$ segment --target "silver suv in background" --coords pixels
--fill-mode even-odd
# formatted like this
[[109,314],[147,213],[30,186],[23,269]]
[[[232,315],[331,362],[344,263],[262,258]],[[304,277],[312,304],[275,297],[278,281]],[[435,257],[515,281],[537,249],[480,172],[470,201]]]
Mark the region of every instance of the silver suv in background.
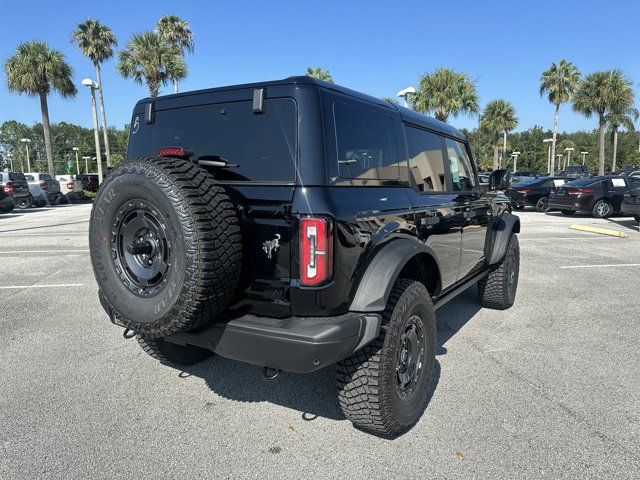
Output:
[[59,204],[62,199],[62,195],[59,182],[51,177],[48,173],[32,172],[24,173],[29,185],[29,190],[33,198],[34,205],[38,206],[53,205]]
[[84,199],[83,185],[81,180],[77,180],[71,175],[57,175],[56,178],[59,181],[60,191],[64,200],[68,203],[74,203],[80,201]]

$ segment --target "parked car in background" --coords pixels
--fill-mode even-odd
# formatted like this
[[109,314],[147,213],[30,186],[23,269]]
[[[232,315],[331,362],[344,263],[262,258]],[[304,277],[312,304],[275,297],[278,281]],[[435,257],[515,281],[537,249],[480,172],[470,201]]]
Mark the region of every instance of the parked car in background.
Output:
[[565,169],[563,177],[578,179],[576,178],[585,178],[591,176],[588,166],[584,165],[570,165]]
[[22,209],[28,208],[32,206],[34,200],[30,192],[29,186],[24,174],[20,172],[0,172],[0,186],[5,194],[11,195],[15,206]]
[[624,194],[628,192],[630,188],[640,188],[640,177],[604,176],[599,177],[583,178],[572,181],[560,187],[551,189],[549,200],[550,208],[560,210],[563,214],[570,215],[576,212],[588,212],[597,218],[606,218],[616,213],[620,213]]
[[99,185],[99,178],[98,174],[86,173],[88,174],[80,174],[75,177],[82,182],[82,186],[83,190],[86,190],[92,192],[97,192]]
[[631,166],[625,166],[622,171],[621,174],[623,176],[640,176],[640,165],[633,165]]
[[15,209],[15,204],[13,198],[11,194],[5,192],[4,188],[0,188],[0,213],[6,213],[11,211]]
[[85,195],[84,194],[82,182],[81,180],[74,179],[73,175],[57,175],[56,178],[59,183],[61,193],[64,201],[68,203],[72,203],[77,202],[83,199]]
[[562,177],[541,177],[539,178],[529,178],[513,185],[504,193],[511,198],[512,206],[516,209],[522,210],[527,206],[533,207],[540,212],[545,212],[549,211],[549,196],[552,188],[559,187],[572,180]]
[[63,198],[60,189],[60,184],[47,173],[34,172],[30,172],[24,175],[28,182],[30,192],[33,197],[33,201],[36,206],[53,205],[59,204]]
[[635,220],[640,224],[640,185],[638,188],[634,188],[624,194],[623,199],[621,206],[621,212],[626,215],[634,216]]

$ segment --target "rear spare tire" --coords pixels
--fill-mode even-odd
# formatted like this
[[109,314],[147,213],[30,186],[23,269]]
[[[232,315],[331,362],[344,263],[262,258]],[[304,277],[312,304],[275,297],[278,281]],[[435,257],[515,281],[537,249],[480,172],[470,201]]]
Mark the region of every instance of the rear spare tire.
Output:
[[97,193],[92,210],[89,235],[91,258],[95,275],[104,300],[117,321],[148,339],[158,338],[204,325],[225,309],[239,283],[242,257],[241,235],[235,210],[227,195],[206,170],[187,161],[173,158],[135,158],[124,163],[111,172]]

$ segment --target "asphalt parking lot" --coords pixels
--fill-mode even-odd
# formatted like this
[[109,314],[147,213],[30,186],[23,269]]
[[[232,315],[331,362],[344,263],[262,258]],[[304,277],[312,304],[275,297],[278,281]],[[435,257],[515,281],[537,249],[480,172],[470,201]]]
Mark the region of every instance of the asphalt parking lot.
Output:
[[[274,381],[264,382],[259,368],[216,357],[183,371],[161,365],[143,353],[134,340],[124,340],[121,329],[111,325],[99,304],[88,253],[87,235],[90,204],[15,212],[0,216],[0,479],[67,478],[368,478],[637,478],[640,467],[640,308],[639,304],[640,234],[632,219],[595,220],[589,217],[518,212],[522,219],[520,284],[515,307],[503,312],[479,309],[475,289],[471,289],[438,312],[438,354],[431,401],[416,427],[394,441],[378,438],[354,429],[339,411],[332,367],[307,376],[282,374]],[[614,238],[568,229],[572,223],[606,226],[626,232],[629,238]]]

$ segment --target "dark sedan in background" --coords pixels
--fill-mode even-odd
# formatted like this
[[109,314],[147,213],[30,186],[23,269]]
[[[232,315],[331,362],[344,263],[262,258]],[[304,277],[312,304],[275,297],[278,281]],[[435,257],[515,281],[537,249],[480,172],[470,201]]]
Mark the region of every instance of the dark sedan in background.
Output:
[[624,194],[623,201],[621,205],[621,212],[624,214],[634,216],[635,220],[640,224],[640,188],[635,188]]
[[640,188],[640,177],[604,176],[600,177],[583,178],[569,182],[562,186],[551,189],[549,200],[550,209],[559,210],[566,215],[570,215],[576,212],[587,212],[598,218],[607,218],[613,214],[621,212],[621,205],[625,194],[632,188]]
[[533,207],[540,212],[545,212],[549,211],[549,197],[551,189],[555,187],[559,187],[572,180],[562,177],[541,177],[539,178],[528,178],[514,184],[505,192],[511,199],[512,206],[516,209],[523,209],[527,206]]

